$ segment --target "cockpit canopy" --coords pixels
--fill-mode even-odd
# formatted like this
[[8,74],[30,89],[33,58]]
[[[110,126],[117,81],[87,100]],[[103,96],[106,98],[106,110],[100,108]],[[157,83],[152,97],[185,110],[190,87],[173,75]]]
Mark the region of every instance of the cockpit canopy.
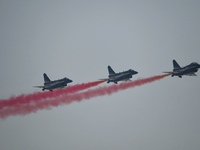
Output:
[[196,62],[193,62],[189,65],[195,65],[199,66],[200,65]]

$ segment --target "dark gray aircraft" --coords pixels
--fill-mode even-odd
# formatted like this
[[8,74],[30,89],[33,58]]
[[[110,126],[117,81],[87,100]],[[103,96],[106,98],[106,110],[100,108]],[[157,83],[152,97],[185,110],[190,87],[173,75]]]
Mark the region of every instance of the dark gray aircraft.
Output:
[[200,67],[200,65],[198,63],[194,62],[184,67],[180,67],[178,63],[174,60],[173,61],[173,66],[174,68],[172,72],[165,72],[163,73],[167,73],[171,74],[172,78],[173,76],[177,76],[181,78],[182,78],[183,75],[194,76],[198,76],[194,73],[196,73]]
[[112,82],[114,82],[116,85],[118,81],[126,81],[131,80],[129,79],[133,77],[131,76],[138,73],[138,72],[131,69],[129,69],[129,70],[117,73],[115,73],[113,69],[109,66],[108,67],[109,76],[108,77],[110,78],[104,80],[107,80],[107,83]]
[[45,90],[53,91],[53,89],[61,88],[65,88],[63,87],[67,86],[67,83],[71,83],[73,81],[71,80],[70,79],[65,77],[65,78],[52,81],[51,81],[47,75],[46,74],[46,73],[43,74],[44,80],[44,86],[33,86],[35,87],[42,88],[43,92]]

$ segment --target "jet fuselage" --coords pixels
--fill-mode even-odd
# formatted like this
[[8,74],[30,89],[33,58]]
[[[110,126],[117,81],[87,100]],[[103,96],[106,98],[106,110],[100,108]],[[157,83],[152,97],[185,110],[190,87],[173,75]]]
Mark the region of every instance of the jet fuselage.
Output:
[[172,72],[164,72],[166,73],[170,73],[172,77],[175,76],[179,76],[180,78],[184,75],[195,76],[197,75],[195,74],[198,70],[200,67],[200,65],[198,63],[194,62],[184,67],[180,67],[178,63],[174,60],[173,59],[173,64],[174,68]]
[[54,90],[52,89],[63,88],[68,85],[66,84],[69,83],[74,82],[70,79],[65,77],[65,78],[52,81],[50,80],[46,73],[43,74],[44,80],[44,85],[42,86],[33,86],[35,87],[42,88],[43,92],[45,90],[53,91]]
[[44,84],[44,88],[41,90],[45,90],[46,89],[52,91],[54,89],[61,88],[65,88],[63,87],[67,86],[67,83],[71,83],[73,81],[67,78],[62,78],[64,79],[61,79],[53,81],[45,82]]
[[128,70],[123,72],[115,73],[109,65],[108,68],[109,74],[108,78],[107,83],[112,82],[117,83],[119,81],[126,81],[130,79],[131,77],[132,79],[132,75],[139,73],[138,72],[131,69]]

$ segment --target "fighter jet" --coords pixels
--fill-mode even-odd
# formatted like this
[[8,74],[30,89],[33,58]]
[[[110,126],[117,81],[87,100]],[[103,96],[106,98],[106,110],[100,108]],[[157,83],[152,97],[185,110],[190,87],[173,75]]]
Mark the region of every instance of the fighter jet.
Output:
[[65,77],[65,78],[52,81],[50,80],[46,73],[43,74],[44,80],[44,86],[35,86],[33,87],[42,88],[43,92],[45,90],[53,91],[53,89],[61,88],[65,88],[63,87],[67,86],[67,83],[71,83],[73,81],[71,80],[70,79]]
[[118,81],[126,81],[131,80],[129,79],[133,77],[131,76],[138,73],[138,72],[131,69],[129,69],[129,70],[117,73],[115,73],[113,69],[109,66],[108,67],[108,72],[109,74],[108,79],[104,79],[107,80],[107,83],[112,82],[114,82],[116,85]]
[[198,76],[194,73],[196,73],[200,67],[200,64],[196,63],[197,62],[192,62],[192,63],[184,67],[180,67],[178,63],[174,60],[173,61],[173,66],[174,68],[172,72],[165,72],[163,73],[167,73],[171,74],[172,78],[173,76],[177,76],[181,78],[182,78],[183,75],[194,76]]

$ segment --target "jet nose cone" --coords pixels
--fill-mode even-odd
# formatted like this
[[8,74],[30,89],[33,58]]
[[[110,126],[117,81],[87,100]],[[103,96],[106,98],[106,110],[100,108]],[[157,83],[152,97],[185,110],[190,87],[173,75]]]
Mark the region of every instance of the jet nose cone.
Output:
[[129,74],[134,75],[139,73],[137,71],[133,71]]

